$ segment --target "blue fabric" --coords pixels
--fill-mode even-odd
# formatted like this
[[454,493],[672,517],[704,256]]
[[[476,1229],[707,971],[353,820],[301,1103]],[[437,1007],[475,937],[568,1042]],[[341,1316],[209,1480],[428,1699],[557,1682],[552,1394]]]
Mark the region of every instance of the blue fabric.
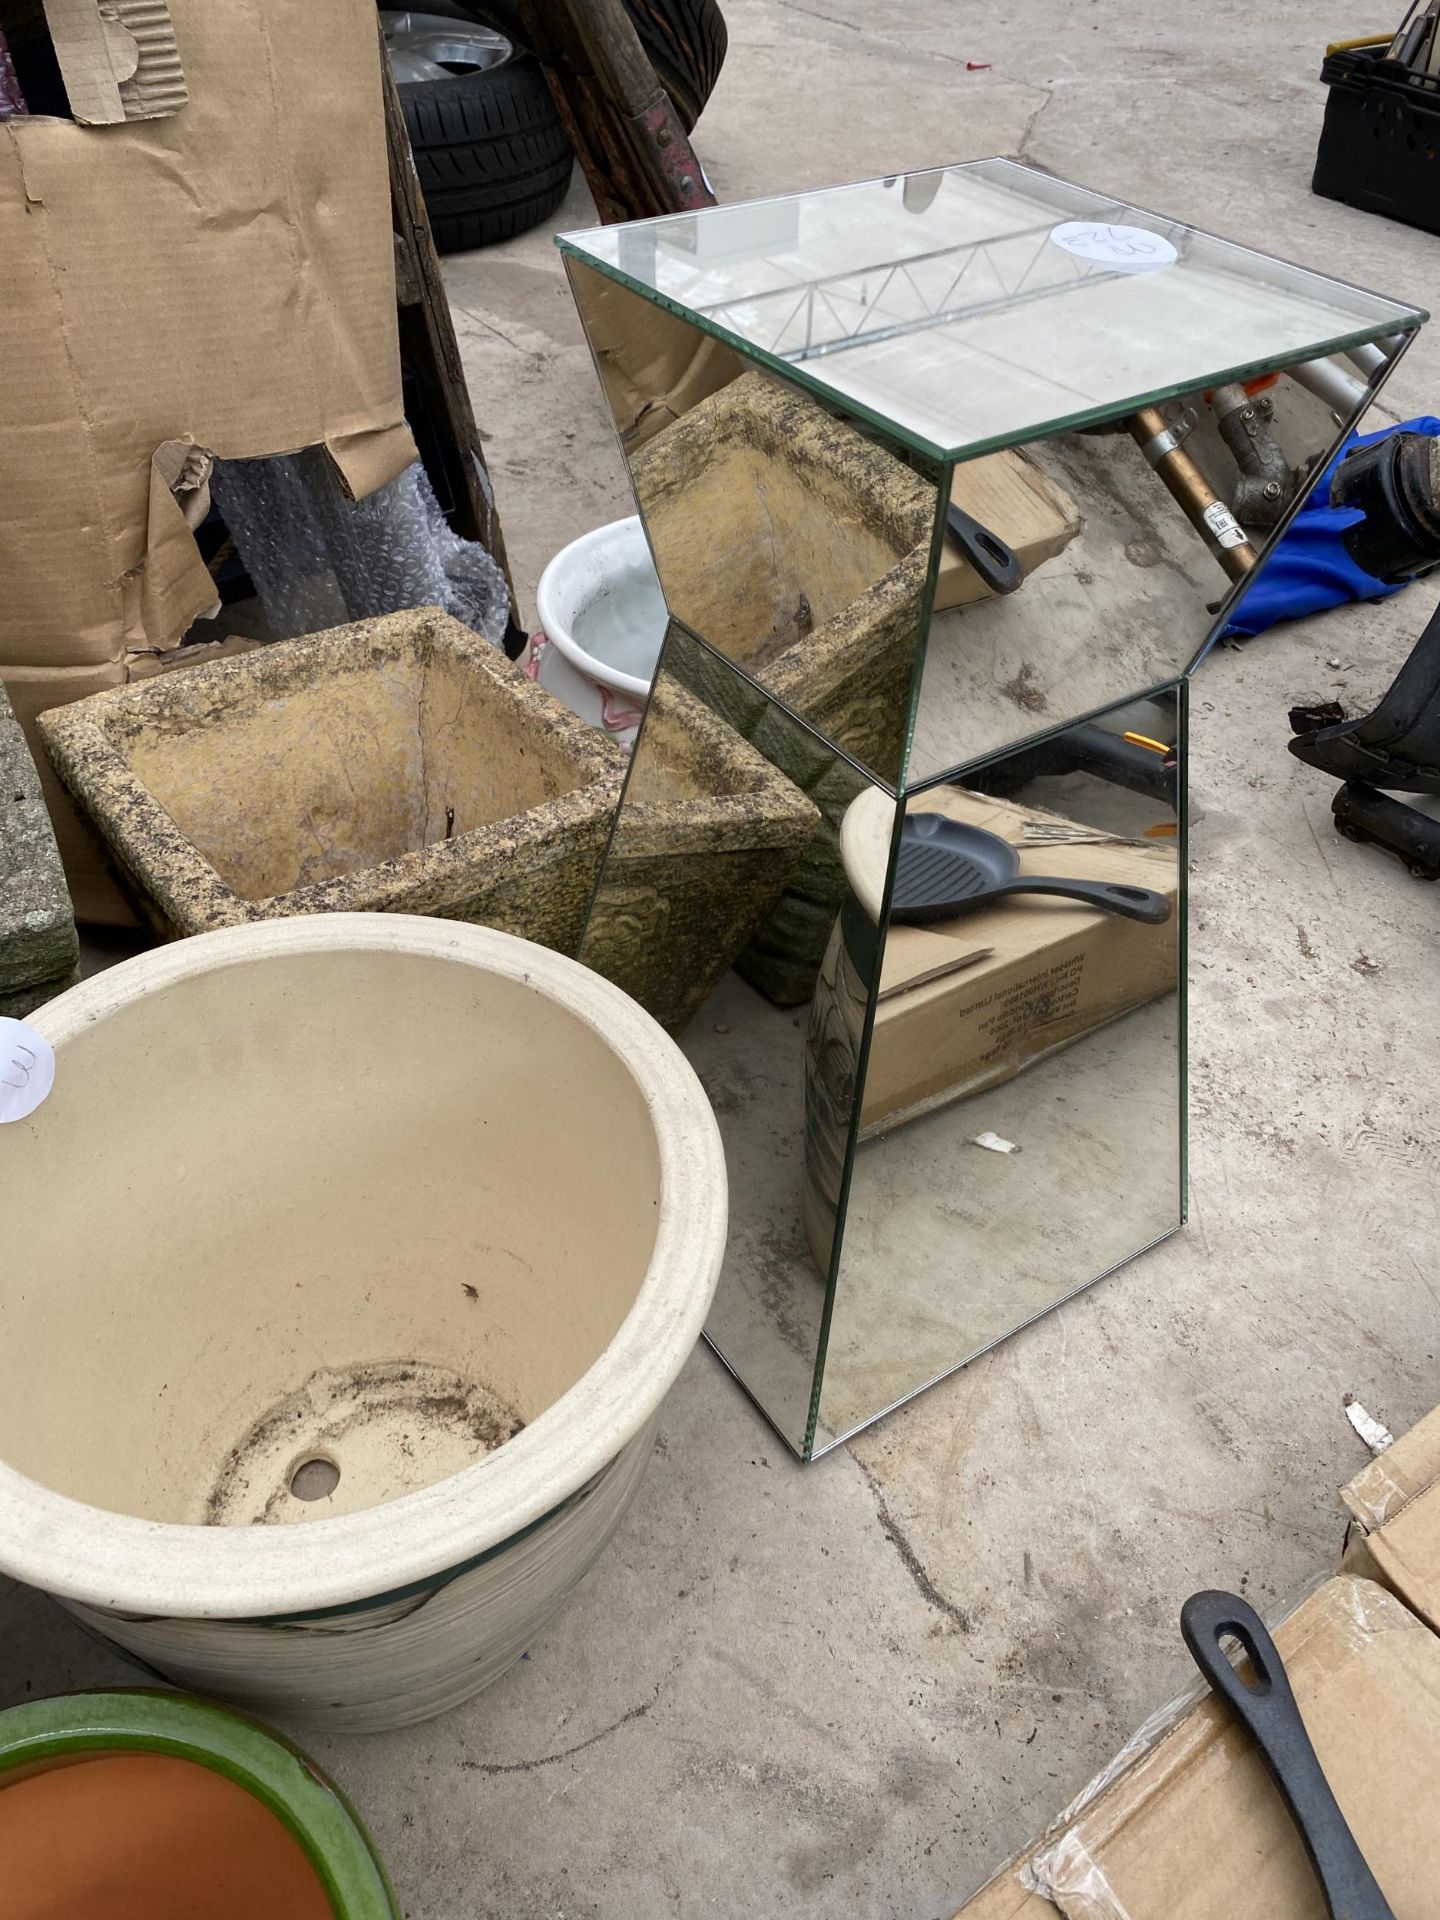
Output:
[[1340,539],[1344,530],[1364,518],[1361,510],[1329,506],[1330,481],[1341,459],[1357,447],[1365,447],[1405,430],[1440,437],[1440,418],[1421,416],[1368,435],[1351,434],[1315,483],[1306,502],[1235,608],[1222,637],[1257,635],[1282,619],[1297,618],[1354,600],[1374,600],[1398,592],[1407,582],[1387,583],[1367,573],[1352,560]]

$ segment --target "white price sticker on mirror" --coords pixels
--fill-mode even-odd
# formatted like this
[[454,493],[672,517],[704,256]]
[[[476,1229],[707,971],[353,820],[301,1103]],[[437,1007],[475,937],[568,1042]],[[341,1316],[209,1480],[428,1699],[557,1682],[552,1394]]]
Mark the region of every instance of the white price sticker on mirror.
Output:
[[1050,242],[1081,259],[1122,272],[1139,273],[1155,271],[1175,264],[1179,257],[1176,247],[1162,235],[1143,228],[1086,221],[1073,221],[1059,224],[1050,233]]
[[0,1124],[21,1120],[32,1114],[50,1093],[55,1077],[55,1056],[50,1043],[32,1027],[12,1018],[0,1017]]

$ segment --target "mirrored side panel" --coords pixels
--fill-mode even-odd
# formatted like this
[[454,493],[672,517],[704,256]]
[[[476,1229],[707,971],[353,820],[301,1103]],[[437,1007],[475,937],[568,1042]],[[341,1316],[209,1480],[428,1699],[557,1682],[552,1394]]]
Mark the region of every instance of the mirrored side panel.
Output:
[[[633,993],[674,1031],[711,1097],[725,1145],[730,1189],[730,1231],[725,1265],[706,1336],[797,1452],[806,1451],[835,1230],[854,1120],[864,1026],[879,946],[839,979],[835,932],[848,892],[840,845],[842,822],[863,793],[893,821],[896,803],[884,789],[767,697],[743,673],[671,624],[580,950],[580,959]],[[815,1040],[817,1006],[829,1025]]]
[[[1306,557],[1294,544],[1271,563],[1265,557],[1283,525],[1319,484],[1300,531],[1308,538],[1316,512],[1328,512],[1328,468],[1345,425],[1388,368],[1384,350],[1369,347],[1243,386],[1237,383],[1144,410],[1131,418],[983,456],[952,469],[950,515],[937,579],[906,777],[912,785],[966,765],[1184,673],[1204,648],[1227,598],[1265,577],[1267,595],[1302,589]],[[999,549],[974,551],[987,533]]]
[[842,841],[854,898],[882,917],[887,862],[893,884],[825,1360],[815,1450],[835,1442],[1179,1226],[1183,1211],[1183,856],[1178,805],[1183,777],[1182,691],[1176,687],[988,763],[966,779],[909,794],[898,840],[891,813],[860,797]]
[[[877,429],[846,413],[840,401],[825,405],[772,370],[762,370],[697,327],[570,257],[566,267],[612,414],[669,613],[861,765],[892,786],[899,777],[940,495],[938,469],[884,441]],[[644,245],[644,228],[628,240]]]

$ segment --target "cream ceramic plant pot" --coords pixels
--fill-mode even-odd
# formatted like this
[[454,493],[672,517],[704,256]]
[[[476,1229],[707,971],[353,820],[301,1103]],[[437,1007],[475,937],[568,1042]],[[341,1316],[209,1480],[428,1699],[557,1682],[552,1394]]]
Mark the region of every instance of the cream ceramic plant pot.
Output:
[[57,1055],[53,1092],[29,1117],[0,1128],[0,1193],[9,1249],[0,1271],[0,1571],[54,1594],[86,1623],[180,1683],[309,1725],[366,1730],[420,1720],[476,1693],[523,1652],[609,1538],[643,1472],[660,1403],[701,1331],[723,1252],[727,1200],[719,1136],[701,1086],[671,1040],[621,991],[565,957],[492,930],[398,914],[336,914],[227,928],[139,956],[61,996],[32,1019]]

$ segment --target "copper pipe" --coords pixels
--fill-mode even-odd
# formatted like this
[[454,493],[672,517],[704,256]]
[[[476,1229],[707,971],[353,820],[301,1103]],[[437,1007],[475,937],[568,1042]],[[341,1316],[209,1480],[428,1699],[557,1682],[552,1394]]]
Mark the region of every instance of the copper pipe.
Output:
[[1152,407],[1139,410],[1129,422],[1131,435],[1216,559],[1233,580],[1244,579],[1257,562],[1257,554],[1224,501],[1216,493],[1191,457],[1185,452],[1159,410]]

